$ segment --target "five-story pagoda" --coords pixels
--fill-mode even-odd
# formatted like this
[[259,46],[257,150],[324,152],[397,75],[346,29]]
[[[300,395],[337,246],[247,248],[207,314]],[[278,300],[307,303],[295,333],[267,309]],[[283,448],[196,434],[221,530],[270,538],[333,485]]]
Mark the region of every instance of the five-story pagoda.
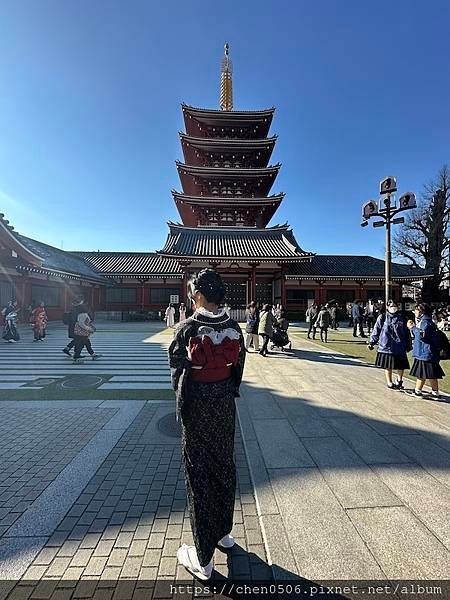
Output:
[[257,111],[233,111],[232,82],[232,67],[227,43],[221,73],[220,110],[201,109],[182,104],[186,133],[179,133],[185,162],[176,162],[183,192],[172,193],[183,224],[169,223],[170,234],[160,255],[177,259],[184,269],[186,280],[193,271],[206,266],[216,268],[224,277],[228,290],[227,301],[235,308],[241,308],[253,298],[261,302],[285,302],[285,273],[289,264],[307,260],[313,255],[305,252],[298,246],[289,225],[266,227],[283,200],[284,194],[269,195],[281,164],[270,165],[269,161],[276,142],[276,136],[268,136],[275,108]]

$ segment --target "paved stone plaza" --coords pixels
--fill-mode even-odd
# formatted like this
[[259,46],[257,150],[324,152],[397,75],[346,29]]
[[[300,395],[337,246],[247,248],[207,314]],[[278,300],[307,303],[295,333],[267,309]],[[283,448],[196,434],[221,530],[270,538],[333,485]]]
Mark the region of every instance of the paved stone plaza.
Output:
[[[170,390],[166,350],[172,335],[158,324],[127,324],[101,323],[92,343],[103,358],[75,366],[60,352],[66,341],[64,327],[50,326],[46,342],[32,344],[30,331],[25,331],[21,342],[0,347],[0,579],[10,579],[13,597],[55,598],[64,597],[118,596],[117,579],[128,579],[120,597],[129,597],[130,589],[142,590],[146,598],[156,581],[192,581],[176,563],[175,553],[180,543],[192,541],[186,502],[178,433],[172,417],[176,403]],[[238,543],[231,553],[215,551],[216,580],[271,580],[305,578],[312,581],[386,579],[445,579],[450,571],[450,403],[419,400],[385,390],[382,372],[347,356],[335,354],[305,340],[303,335],[292,329],[293,353],[276,353],[266,358],[248,354],[241,399],[237,400],[236,462],[238,471],[234,534]],[[77,375],[97,376],[84,389]],[[158,596],[167,598],[167,588]]]

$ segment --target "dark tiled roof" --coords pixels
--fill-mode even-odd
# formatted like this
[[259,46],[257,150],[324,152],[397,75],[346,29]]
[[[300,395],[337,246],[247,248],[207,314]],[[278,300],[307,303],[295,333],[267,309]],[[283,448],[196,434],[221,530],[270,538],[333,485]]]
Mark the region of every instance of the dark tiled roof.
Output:
[[209,109],[196,107],[183,103],[182,105],[182,109],[189,113],[208,116],[212,115],[217,118],[225,120],[229,118],[238,118],[245,117],[243,118],[253,117],[259,119],[266,117],[271,117],[275,111],[275,107],[259,110],[240,111],[236,110],[230,111],[225,111],[218,109]]
[[104,278],[95,271],[80,258],[70,253],[48,245],[16,233],[15,235],[20,242],[35,255],[39,256],[42,261],[42,268],[48,270],[77,276],[100,282],[105,282]]
[[135,275],[144,276],[181,275],[182,271],[176,260],[162,257],[155,253],[145,252],[73,252],[77,257],[81,257],[84,261],[99,273],[111,275]]
[[279,163],[262,168],[258,167],[252,168],[236,167],[206,167],[186,164],[176,160],[176,165],[178,170],[193,175],[205,177],[212,177],[216,178],[221,177],[223,178],[238,177],[246,178],[244,177],[265,177],[277,175],[282,165]]
[[276,135],[266,138],[249,139],[235,138],[210,138],[190,136],[182,132],[178,132],[182,141],[197,147],[197,146],[210,148],[211,147],[227,148],[232,147],[240,149],[250,148],[251,149],[255,148],[257,149],[261,147],[268,149],[272,148],[275,144],[277,137]]
[[170,232],[165,245],[160,254],[168,256],[223,259],[222,258],[275,261],[283,259],[287,261],[302,259],[311,255],[300,248],[291,230],[288,225],[279,226],[263,229],[242,228],[234,227],[202,227],[192,228],[177,224],[169,223]]
[[[345,255],[315,255],[310,262],[299,263],[289,266],[287,278],[309,278],[332,277],[338,279],[353,278],[363,278],[384,279],[385,268],[385,264],[384,260],[369,256]],[[392,263],[392,277],[395,279],[419,279],[428,276],[427,271],[409,266],[404,264]]]

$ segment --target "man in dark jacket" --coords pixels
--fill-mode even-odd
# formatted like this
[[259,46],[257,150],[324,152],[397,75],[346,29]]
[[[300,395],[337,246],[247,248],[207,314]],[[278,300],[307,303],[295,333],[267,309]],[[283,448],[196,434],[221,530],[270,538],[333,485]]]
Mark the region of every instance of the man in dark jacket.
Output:
[[306,313],[306,319],[309,324],[307,337],[311,340],[311,332],[313,332],[313,338],[315,338],[316,331],[315,322],[317,318],[319,312],[319,308],[315,301],[307,310]]
[[70,342],[61,350],[68,356],[71,356],[71,350],[75,345],[74,336],[74,329],[78,316],[83,309],[84,301],[83,297],[80,296],[73,299],[71,309],[69,313],[65,313],[65,321],[68,326],[68,337],[70,338]]
[[353,334],[353,337],[357,337],[357,327],[359,330],[359,334],[362,338],[366,337],[363,327],[364,311],[361,301],[355,301],[352,305]]

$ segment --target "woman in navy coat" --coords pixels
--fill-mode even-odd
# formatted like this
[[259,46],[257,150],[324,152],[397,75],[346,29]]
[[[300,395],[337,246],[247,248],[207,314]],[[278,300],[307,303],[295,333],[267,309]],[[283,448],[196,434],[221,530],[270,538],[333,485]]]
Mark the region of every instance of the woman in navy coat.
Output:
[[433,398],[439,398],[439,393],[438,380],[444,377],[444,372],[439,363],[439,352],[440,348],[437,328],[432,319],[432,309],[430,305],[423,303],[417,305],[414,311],[415,315],[415,324],[411,319],[407,324],[413,339],[413,354],[414,362],[410,374],[418,379],[416,381],[415,389],[407,392],[412,395],[421,397],[423,388],[427,379],[429,380],[432,390],[431,394]]
[[[388,303],[386,312],[378,316],[369,341],[368,349],[373,349],[374,345],[378,344],[378,349],[375,364],[385,370],[386,383],[388,388],[394,390],[403,390],[403,376],[404,370],[409,368],[407,353],[411,348],[411,338],[405,320],[399,311],[397,303],[391,300]],[[396,384],[392,381],[393,370],[397,370],[398,376]]]

